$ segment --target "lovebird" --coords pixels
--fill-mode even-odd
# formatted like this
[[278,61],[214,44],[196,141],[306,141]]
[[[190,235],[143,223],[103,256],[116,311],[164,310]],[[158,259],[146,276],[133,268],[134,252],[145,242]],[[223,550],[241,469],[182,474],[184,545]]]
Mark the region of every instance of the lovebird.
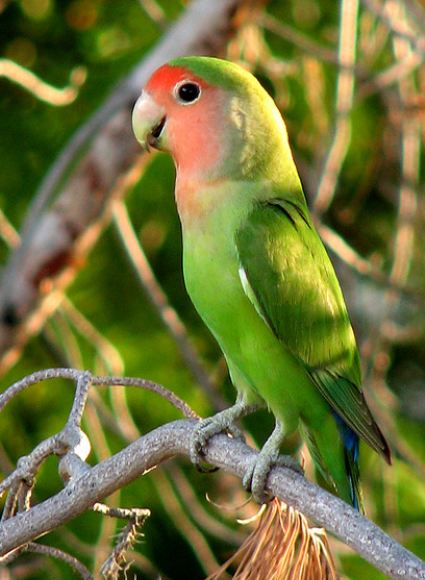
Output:
[[143,147],[167,151],[172,155],[176,169],[175,199],[182,227],[184,281],[191,300],[223,351],[237,396],[233,406],[199,422],[192,440],[191,459],[198,464],[210,437],[219,432],[237,433],[235,421],[263,406],[275,417],[275,428],[245,474],[244,483],[258,501],[265,501],[267,476],[273,464],[294,465],[294,460],[278,454],[283,439],[298,428],[312,457],[315,467],[331,490],[357,509],[362,509],[358,465],[360,437],[391,463],[390,449],[368,406],[361,389],[361,374],[358,350],[343,295],[331,262],[313,224],[289,145],[285,124],[275,103],[254,76],[236,64],[216,58],[194,56],[177,58],[155,70],[134,106],[132,121],[135,135]]

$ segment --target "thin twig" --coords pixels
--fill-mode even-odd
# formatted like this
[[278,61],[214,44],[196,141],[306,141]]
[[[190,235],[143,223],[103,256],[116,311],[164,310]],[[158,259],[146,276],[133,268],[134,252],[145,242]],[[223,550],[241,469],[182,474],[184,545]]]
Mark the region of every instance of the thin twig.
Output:
[[[200,418],[189,406],[189,405],[172,392],[155,382],[144,379],[133,377],[95,376],[90,376],[91,384],[103,386],[128,386],[145,389],[150,391],[155,392],[167,400],[183,413],[187,418]],[[54,368],[35,372],[16,382],[0,395],[0,411],[17,395],[24,390],[29,387],[45,380],[61,378],[73,380],[76,382],[80,380],[82,376],[87,377],[86,372],[75,369],[63,368]]]
[[172,392],[161,385],[152,381],[131,377],[119,377],[97,376],[92,379],[93,385],[108,386],[127,386],[145,389],[156,393],[165,399],[182,412],[185,417],[199,419],[199,415],[189,407],[189,405]]
[[297,31],[287,24],[279,21],[269,14],[263,13],[259,19],[259,24],[265,29],[283,38],[304,52],[311,54],[316,58],[337,65],[341,66],[338,56],[335,50],[326,47],[312,40],[308,37]]
[[162,28],[166,23],[166,16],[161,6],[154,0],[139,0],[140,6],[149,17],[154,22]]
[[[401,154],[401,182],[399,200],[399,210],[397,220],[397,232],[395,240],[395,254],[390,276],[391,281],[398,283],[405,283],[412,263],[412,257],[414,238],[414,231],[413,224],[417,208],[416,190],[419,185],[421,146],[421,127],[415,120],[407,116],[403,120],[401,128],[402,149]],[[413,78],[400,79],[399,86],[400,97],[403,104],[407,105],[410,99],[416,92]],[[406,43],[400,39],[394,41],[396,55],[400,61],[411,52]]]
[[58,378],[68,379],[76,381],[82,372],[75,369],[65,368],[55,368],[53,369],[46,369],[39,371],[33,373],[16,382],[6,389],[0,396],[0,411],[19,393],[33,385],[46,380]]
[[3,240],[7,245],[8,247],[12,248],[16,247],[19,243],[20,237],[17,231],[12,224],[7,218],[2,209],[0,209],[0,235]]
[[77,98],[80,88],[84,83],[87,76],[87,70],[83,67],[78,67],[73,69],[70,74],[70,85],[60,89],[56,88],[42,80],[29,70],[14,62],[5,58],[0,58],[0,77],[4,77],[20,86],[31,93],[36,98],[54,106],[65,106],[70,104]]
[[67,553],[57,548],[32,542],[26,546],[25,551],[41,554],[58,559],[66,563],[85,580],[91,580],[95,577],[90,572],[78,559]]
[[400,79],[405,77],[415,71],[423,61],[422,57],[416,53],[412,52],[403,59],[398,62],[392,64],[386,69],[378,73],[373,77],[361,83],[355,101],[357,105],[362,99],[369,97],[377,92],[385,90],[390,86],[400,81]]
[[122,374],[124,370],[124,362],[118,350],[76,307],[70,299],[65,296],[58,312],[68,319],[78,333],[86,340],[93,345],[104,364],[107,372],[117,375]]
[[96,511],[111,518],[119,518],[128,520],[127,524],[119,533],[112,551],[108,558],[103,564],[101,568],[101,573],[105,578],[113,580],[119,577],[121,571],[126,570],[125,563],[127,554],[142,535],[140,531],[146,520],[150,515],[150,510],[141,508],[111,508],[103,504],[98,503],[93,506],[94,511]]

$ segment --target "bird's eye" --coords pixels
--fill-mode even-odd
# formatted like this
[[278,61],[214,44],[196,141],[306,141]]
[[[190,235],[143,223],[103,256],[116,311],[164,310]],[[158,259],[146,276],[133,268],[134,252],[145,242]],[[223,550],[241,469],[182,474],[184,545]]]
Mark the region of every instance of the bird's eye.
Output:
[[186,81],[176,86],[176,96],[179,101],[183,104],[189,104],[194,102],[199,99],[201,93],[201,89],[199,85],[193,82]]

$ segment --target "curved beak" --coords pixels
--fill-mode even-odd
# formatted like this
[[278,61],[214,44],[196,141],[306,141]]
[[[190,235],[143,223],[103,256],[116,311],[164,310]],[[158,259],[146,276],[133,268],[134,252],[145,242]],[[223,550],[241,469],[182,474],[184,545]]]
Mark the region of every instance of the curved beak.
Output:
[[165,109],[155,101],[149,93],[143,91],[135,104],[132,115],[132,123],[133,131],[137,139],[144,149],[149,151],[151,147],[156,148],[160,148],[160,139],[165,125],[166,119]]

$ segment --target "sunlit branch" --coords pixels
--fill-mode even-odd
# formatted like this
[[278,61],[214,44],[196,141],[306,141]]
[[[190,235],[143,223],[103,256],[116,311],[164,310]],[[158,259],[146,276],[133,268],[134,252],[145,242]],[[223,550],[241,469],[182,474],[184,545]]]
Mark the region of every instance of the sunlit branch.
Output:
[[[416,119],[406,116],[402,119],[401,132],[402,149],[401,154],[401,182],[399,196],[399,207],[394,252],[394,259],[390,275],[391,280],[401,284],[406,281],[412,262],[412,257],[414,238],[414,229],[413,225],[417,208],[417,197],[416,190],[419,185],[422,128]],[[399,85],[399,91],[402,107],[407,107],[411,98],[417,95],[414,78],[400,78]],[[394,49],[396,57],[399,61],[411,54],[410,46],[405,40],[394,38]],[[403,16],[404,11],[398,10],[394,16],[398,17]]]
[[4,77],[20,86],[29,92],[38,99],[54,106],[63,106],[71,104],[77,98],[79,90],[86,80],[87,73],[85,67],[78,67],[73,69],[70,75],[70,85],[61,89],[56,88],[42,80],[29,70],[10,60],[5,58],[0,58],[0,77]]
[[[388,432],[391,445],[423,480],[425,469],[413,446],[400,434],[399,428],[391,415],[387,413],[388,403],[394,396],[387,385],[386,378],[391,359],[391,352],[394,342],[386,331],[388,324],[394,319],[401,300],[400,294],[393,287],[406,284],[413,263],[414,253],[414,224],[418,207],[417,192],[419,185],[421,146],[421,126],[416,120],[407,114],[401,117],[400,130],[400,172],[401,176],[398,195],[396,227],[394,231],[392,264],[389,277],[392,287],[387,288],[383,298],[385,304],[384,315],[368,342],[371,364],[368,378],[374,387],[370,389],[374,396],[387,403],[384,407],[377,406],[375,412],[384,430]],[[415,54],[408,35],[414,31],[409,27],[404,8],[398,2],[388,3],[385,15],[393,22],[404,23],[403,29],[407,35],[393,35],[393,52],[398,63]],[[409,102],[418,95],[413,75],[409,77],[399,77],[399,97],[402,111],[408,108]]]
[[359,90],[356,96],[356,102],[386,89],[392,85],[399,82],[401,78],[403,78],[414,72],[423,61],[423,57],[414,52],[410,52],[405,58],[393,64],[386,69],[376,74],[375,76],[360,84]]
[[59,309],[59,313],[67,318],[78,333],[86,340],[93,345],[103,362],[107,372],[118,375],[124,373],[124,362],[118,350],[75,306],[70,299],[65,296]]
[[342,260],[346,264],[352,269],[359,274],[367,277],[383,287],[390,289],[418,304],[425,305],[425,295],[419,291],[410,287],[405,284],[392,281],[388,275],[375,267],[371,261],[363,257],[341,236],[336,231],[315,219],[317,228],[326,246]]
[[320,179],[313,207],[318,214],[324,213],[332,202],[335,192],[338,178],[350,143],[351,133],[350,115],[353,102],[355,76],[353,70],[356,60],[357,29],[358,21],[358,0],[343,0],[340,7],[339,47],[338,52],[338,60],[341,67],[338,72],[336,103],[336,122],[332,142],[329,148]]

